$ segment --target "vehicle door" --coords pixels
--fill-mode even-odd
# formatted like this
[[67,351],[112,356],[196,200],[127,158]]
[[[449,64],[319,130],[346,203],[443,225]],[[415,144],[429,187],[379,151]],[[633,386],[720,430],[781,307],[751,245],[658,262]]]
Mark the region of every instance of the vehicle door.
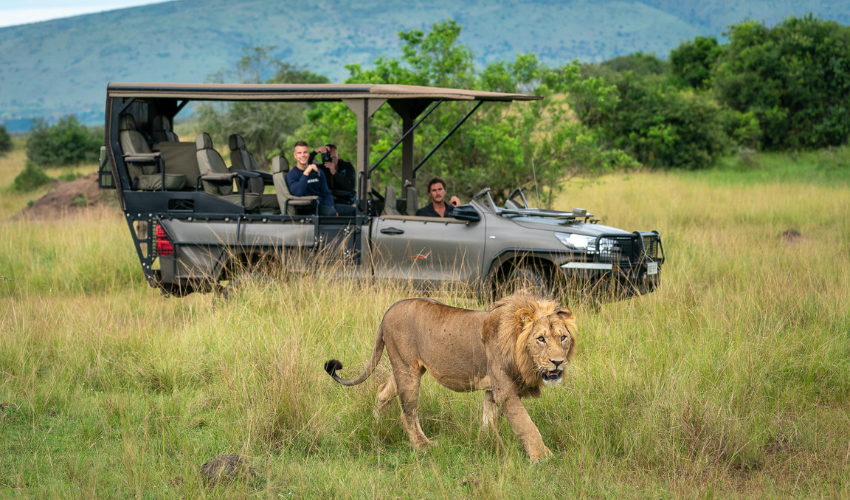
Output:
[[448,281],[460,281],[473,285],[480,279],[485,238],[485,220],[470,222],[449,218],[437,218],[387,215],[375,218],[372,225],[373,261],[376,277],[410,280],[417,284],[435,284]]

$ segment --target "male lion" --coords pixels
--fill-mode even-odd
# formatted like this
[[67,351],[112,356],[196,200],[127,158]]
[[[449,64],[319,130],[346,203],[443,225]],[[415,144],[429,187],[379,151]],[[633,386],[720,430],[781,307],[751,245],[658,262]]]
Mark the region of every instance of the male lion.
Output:
[[483,425],[494,425],[500,407],[534,463],[551,454],[519,398],[527,396],[538,397],[541,384],[553,385],[561,382],[563,369],[575,354],[575,318],[568,308],[559,307],[557,303],[524,294],[517,294],[499,301],[493,311],[476,311],[451,307],[430,299],[408,299],[397,302],[387,311],[376,333],[373,350],[367,367],[355,379],[343,380],[335,373],[342,368],[342,362],[333,359],[325,362],[325,369],[334,380],[346,386],[359,385],[369,377],[378,363],[386,346],[392,368],[392,375],[379,389],[377,397],[377,411],[384,409],[397,394],[400,398],[402,423],[414,446],[421,449],[430,443],[420,427],[417,412],[421,376],[427,370],[442,385],[456,392],[485,391]]

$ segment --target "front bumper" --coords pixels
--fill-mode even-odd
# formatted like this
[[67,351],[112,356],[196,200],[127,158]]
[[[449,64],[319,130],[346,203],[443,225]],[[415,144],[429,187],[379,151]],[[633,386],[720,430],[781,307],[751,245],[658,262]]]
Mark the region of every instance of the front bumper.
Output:
[[636,231],[630,234],[603,234],[598,237],[594,248],[583,255],[583,259],[573,260],[559,265],[566,278],[583,280],[596,288],[604,288],[616,293],[637,294],[649,293],[655,290],[660,284],[662,266],[665,260],[665,254],[660,235],[657,231],[647,232]]

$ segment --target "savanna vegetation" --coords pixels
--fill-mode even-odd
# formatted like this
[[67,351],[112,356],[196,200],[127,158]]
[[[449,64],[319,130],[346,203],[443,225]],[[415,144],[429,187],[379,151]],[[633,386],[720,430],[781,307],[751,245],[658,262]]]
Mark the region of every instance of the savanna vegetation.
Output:
[[[12,187],[28,164],[21,137],[0,161],[0,438],[0,496],[44,498],[574,498],[843,498],[850,490],[850,250],[850,150],[847,146],[779,150],[767,144],[758,108],[732,108],[715,94],[716,77],[676,70],[647,54],[591,66],[546,67],[527,54],[476,70],[468,50],[456,44],[457,25],[445,22],[430,32],[405,32],[403,59],[379,59],[372,68],[348,68],[361,81],[437,82],[456,77],[478,88],[547,92],[547,101],[500,115],[511,129],[486,121],[455,139],[455,150],[428,167],[435,173],[475,176],[476,160],[469,160],[469,175],[455,170],[450,159],[475,153],[500,161],[487,185],[532,163],[552,207],[587,207],[612,226],[660,230],[668,257],[660,289],[646,296],[606,304],[571,303],[579,322],[579,351],[562,385],[525,404],[555,457],[532,467],[506,421],[496,434],[479,432],[483,395],[450,393],[425,376],[420,409],[424,432],[437,443],[428,452],[413,452],[394,409],[376,420],[372,413],[375,391],[390,371],[385,359],[369,382],[354,388],[339,387],[323,372],[322,363],[333,356],[343,361],[347,375],[364,366],[379,319],[394,301],[421,294],[410,286],[276,271],[272,277],[247,281],[226,300],[213,294],[165,299],[145,282],[122,214],[105,206],[47,220],[9,218],[48,188],[23,193]],[[333,136],[342,107],[322,104],[293,112],[290,133],[346,145],[346,129]],[[204,485],[198,466],[225,452],[245,456],[253,473],[234,482]],[[545,154],[615,155],[625,166],[572,171],[565,159],[541,181]],[[486,308],[476,296],[455,288],[433,292],[434,298],[460,307]],[[391,116],[377,118],[376,154],[398,125]],[[624,142],[608,128],[610,115],[636,119]],[[725,140],[727,148],[700,151],[701,126]],[[284,71],[299,78],[317,78],[299,66],[273,66],[272,74],[252,73],[264,81]],[[680,168],[639,168],[660,157],[659,165],[676,166],[679,158],[704,162]],[[453,125],[463,108],[446,106],[437,118]],[[498,152],[483,149],[489,136],[508,140]],[[700,53],[729,50],[711,42],[695,41]],[[247,55],[245,73],[266,57],[262,50]],[[536,128],[552,120],[558,143]],[[228,108],[219,108],[205,119],[230,120]],[[694,148],[682,153],[669,146],[687,138]],[[631,102],[649,103],[653,113],[623,106]],[[177,131],[191,137],[205,121]],[[509,142],[515,138],[531,145],[523,150]],[[496,119],[483,108],[477,119]],[[446,65],[466,70],[441,74]],[[713,61],[706,74],[719,72]]]
[[[407,286],[310,276],[286,275],[250,283],[227,302],[212,294],[166,300],[145,283],[121,213],[97,208],[80,217],[0,222],[0,443],[0,497],[229,498],[436,498],[645,497],[779,498],[842,497],[848,495],[850,371],[850,226],[850,150],[842,148],[797,154],[757,153],[725,157],[719,166],[699,171],[636,172],[565,181],[555,207],[586,206],[615,226],[660,229],[668,255],[661,288],[651,295],[603,305],[571,304],[580,320],[579,352],[563,384],[526,403],[555,458],[532,467],[509,426],[503,421],[498,437],[478,431],[482,394],[452,394],[425,377],[421,408],[424,431],[437,443],[428,453],[413,452],[394,409],[376,421],[372,415],[376,387],[388,373],[386,358],[370,382],[355,388],[341,388],[326,376],[321,363],[333,356],[344,361],[347,374],[362,368],[382,313],[394,301],[420,293]],[[197,467],[223,452],[244,455],[256,475],[232,483],[204,486]],[[3,219],[26,205],[27,195],[8,191],[25,162],[22,150],[0,158]],[[462,307],[484,307],[461,289],[435,293],[437,299]],[[791,227],[803,235],[786,241],[779,235]]]

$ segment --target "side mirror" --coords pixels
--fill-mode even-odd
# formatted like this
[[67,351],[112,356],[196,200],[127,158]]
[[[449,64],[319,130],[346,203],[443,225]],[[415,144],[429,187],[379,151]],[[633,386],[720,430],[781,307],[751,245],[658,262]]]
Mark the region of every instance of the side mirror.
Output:
[[455,207],[453,211],[451,216],[456,219],[469,222],[477,222],[481,220],[480,214],[470,205],[466,204]]

